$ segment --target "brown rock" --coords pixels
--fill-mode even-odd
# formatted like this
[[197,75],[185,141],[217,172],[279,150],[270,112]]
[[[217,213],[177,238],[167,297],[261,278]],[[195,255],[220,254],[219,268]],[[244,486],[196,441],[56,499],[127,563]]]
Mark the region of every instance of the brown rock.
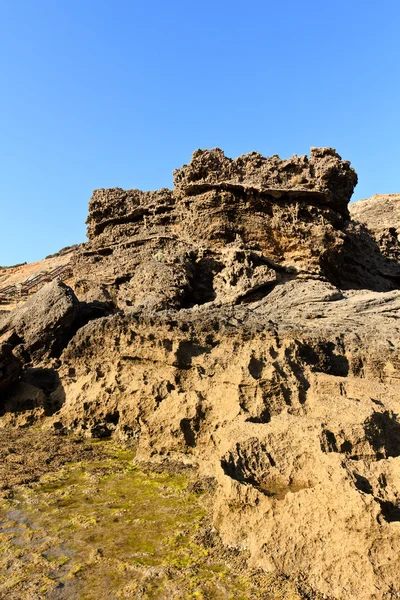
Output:
[[[354,253],[351,240],[359,234],[346,228],[347,204],[357,180],[354,170],[333,150],[312,148],[311,155],[282,160],[276,156],[265,158],[254,152],[233,160],[226,157],[220,149],[194,152],[191,163],[174,172],[175,189],[152,192],[116,189],[95,191],[89,204],[88,229],[89,242],[78,250],[73,261],[76,292],[85,300],[111,300],[120,310],[129,307],[163,309],[185,307],[210,301],[231,302],[234,293],[231,289],[224,298],[223,274],[232,269],[226,245],[247,255],[244,279],[238,285],[246,290],[245,296],[253,288],[268,290],[274,281],[278,283],[294,272],[325,277],[337,284],[346,284],[341,275],[343,262],[347,263]],[[356,278],[362,288],[369,276],[366,286],[392,290],[392,282],[383,275],[374,280],[368,268],[351,275],[352,284]],[[369,248],[370,259],[378,263],[381,257],[377,248]],[[358,271],[359,256],[353,263]],[[236,301],[244,295],[241,290]]]
[[193,155],[190,163],[174,171],[174,185],[188,195],[223,186],[227,189],[237,186],[239,190],[252,188],[265,193],[269,192],[273,197],[280,198],[287,196],[291,198],[314,197],[316,202],[329,206],[347,216],[347,206],[358,178],[348,161],[343,161],[333,148],[311,148],[310,157],[294,155],[291,159],[283,160],[276,155],[266,158],[256,152],[241,156],[233,160],[226,157],[222,150],[217,147],[213,150],[197,150]]
[[216,478],[215,521],[226,545],[251,553],[253,565],[289,575],[303,571],[314,590],[335,599],[383,600],[390,589],[399,589],[398,551],[400,511],[400,441],[399,328],[394,324],[400,305],[400,292],[343,292],[321,281],[291,281],[276,287],[267,297],[247,305],[212,307],[147,314],[118,315],[94,321],[79,331],[63,354],[60,374],[67,401],[55,418],[66,427],[98,435],[138,438],[137,460],[191,459],[203,474]]
[[375,195],[368,199],[359,201],[350,205],[350,212],[351,218],[367,227],[375,239],[382,253],[390,259],[399,262],[400,258],[400,194],[389,194],[385,195]]
[[[74,259],[75,286],[81,300],[106,300],[120,309],[117,313],[82,324],[61,355],[47,395],[35,394],[34,408],[44,418],[50,400],[55,411],[46,425],[98,437],[109,436],[137,442],[137,461],[183,461],[197,466],[200,474],[216,481],[213,518],[225,544],[248,557],[252,566],[305,579],[315,592],[337,600],[384,600],[400,592],[399,532],[400,514],[400,325],[400,267],[396,251],[386,251],[380,238],[359,219],[348,221],[347,204],[357,179],[354,172],[332,149],[313,149],[310,157],[265,158],[255,152],[231,161],[219,150],[195,152],[190,164],[175,172],[175,189],[156,192],[97,190],[90,201],[88,224],[89,242],[77,250]],[[77,302],[67,289],[57,289],[0,321],[4,334],[18,336],[22,348],[37,361],[58,353],[71,330]],[[25,381],[19,385],[20,403],[33,396],[37,386]]]
[[1,339],[12,337],[12,345],[18,349],[18,353],[28,361],[33,360],[37,362],[58,355],[67,341],[72,324],[78,313],[79,303],[71,288],[59,281],[55,280],[42,288],[24,304],[0,318],[0,335]]

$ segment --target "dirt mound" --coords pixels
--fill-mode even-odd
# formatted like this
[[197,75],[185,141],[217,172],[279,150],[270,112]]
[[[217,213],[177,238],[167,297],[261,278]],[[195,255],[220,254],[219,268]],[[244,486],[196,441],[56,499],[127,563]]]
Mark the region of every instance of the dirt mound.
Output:
[[[286,161],[253,153],[231,161],[219,149],[195,152],[190,164],[174,172],[175,189],[152,192],[116,189],[95,191],[89,205],[88,242],[75,251],[72,263],[78,311],[48,368],[31,353],[19,383],[10,386],[3,404],[2,424],[25,425],[39,420],[60,432],[76,431],[86,435],[136,441],[138,462],[185,461],[215,483],[213,520],[225,545],[249,557],[250,566],[306,580],[314,591],[333,599],[385,600],[400,593],[400,566],[397,548],[400,540],[400,357],[399,350],[400,266],[396,252],[386,252],[379,237],[360,220],[350,220],[347,205],[357,179],[355,172],[333,149],[313,149],[309,158],[296,156]],[[7,321],[19,322],[20,312]]]

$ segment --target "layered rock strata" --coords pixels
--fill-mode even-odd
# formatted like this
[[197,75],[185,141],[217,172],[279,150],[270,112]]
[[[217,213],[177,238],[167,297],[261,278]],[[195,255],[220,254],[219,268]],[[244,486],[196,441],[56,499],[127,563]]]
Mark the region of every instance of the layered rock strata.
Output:
[[398,549],[400,538],[400,334],[398,322],[400,303],[400,266],[396,252],[388,251],[365,219],[350,220],[347,206],[357,179],[354,170],[333,149],[312,149],[310,157],[265,158],[255,152],[231,161],[219,150],[194,152],[191,163],[174,172],[174,189],[155,192],[116,189],[95,191],[89,205],[88,242],[76,251],[74,262],[74,293],[61,283],[45,289],[36,301],[0,320],[0,330],[21,364],[13,384],[5,375],[2,423],[25,425],[37,421],[60,432],[77,431],[86,435],[136,441],[138,461],[182,461],[198,467],[199,477],[213,478],[215,490],[213,520],[226,544],[247,555],[252,566],[306,579],[318,595],[337,600],[386,600],[400,594],[400,567]]

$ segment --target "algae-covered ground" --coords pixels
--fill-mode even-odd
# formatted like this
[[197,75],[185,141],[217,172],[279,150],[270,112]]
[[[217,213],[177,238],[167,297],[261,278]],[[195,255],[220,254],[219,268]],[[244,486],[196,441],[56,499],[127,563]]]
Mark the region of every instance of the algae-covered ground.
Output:
[[[36,439],[36,451],[40,446],[39,438],[46,445],[46,434],[39,432],[28,434],[20,431],[14,440],[0,433],[0,445],[8,444],[11,455],[20,457],[14,464],[18,483],[8,484],[0,504],[0,598],[13,600],[68,599],[91,600],[136,598],[141,599],[267,599],[297,600],[301,598],[291,581],[247,571],[242,560],[231,551],[224,549],[210,523],[207,492],[194,492],[193,472],[169,468],[167,473],[135,466],[133,450],[119,448],[110,442],[92,443],[68,439],[72,451],[61,460],[62,444],[47,459],[47,473],[41,462],[36,473],[29,447],[25,444],[25,457],[14,448],[20,448],[25,434],[27,442]],[[24,480],[22,476],[25,461],[30,467]],[[13,468],[8,467],[8,481],[15,481],[12,476]],[[52,435],[47,437],[47,452],[51,446]],[[42,459],[46,460],[46,449],[44,445]]]

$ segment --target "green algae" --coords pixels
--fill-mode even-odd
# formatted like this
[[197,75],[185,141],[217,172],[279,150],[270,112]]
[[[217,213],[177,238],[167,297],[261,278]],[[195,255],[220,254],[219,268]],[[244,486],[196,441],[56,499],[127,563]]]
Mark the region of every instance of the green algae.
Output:
[[39,481],[15,490],[13,498],[0,504],[0,597],[15,598],[101,600],[107,598],[176,599],[227,599],[248,600],[252,598],[299,598],[294,595],[271,595],[263,592],[262,587],[253,585],[249,578],[234,574],[224,562],[198,540],[198,534],[207,519],[205,497],[188,491],[188,479],[179,473],[161,473],[140,469],[134,463],[134,452],[116,447],[111,442],[104,442],[104,459],[70,464],[56,473],[45,475]]

